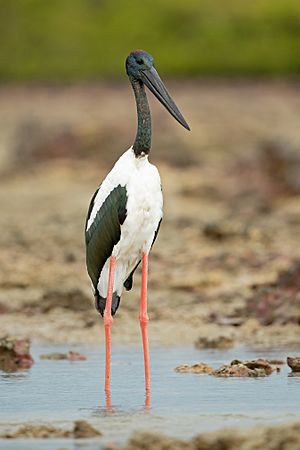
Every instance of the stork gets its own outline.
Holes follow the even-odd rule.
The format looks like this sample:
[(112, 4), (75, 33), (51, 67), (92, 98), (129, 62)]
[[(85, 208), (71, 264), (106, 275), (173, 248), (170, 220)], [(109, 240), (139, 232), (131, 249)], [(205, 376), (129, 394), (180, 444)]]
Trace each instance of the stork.
[(148, 321), (147, 306), (148, 255), (156, 238), (163, 215), (163, 201), (160, 178), (157, 168), (148, 161), (151, 144), (151, 116), (144, 85), (151, 91), (177, 121), (186, 129), (190, 128), (167, 91), (154, 66), (153, 57), (145, 51), (135, 50), (126, 58), (126, 71), (133, 89), (136, 101), (138, 125), (134, 144), (120, 157), (92, 197), (89, 207), (85, 227), (86, 259), (87, 269), (94, 292), (96, 308), (103, 317), (105, 333), (106, 356), (105, 361), (105, 393), (110, 393), (111, 328), (114, 316), (119, 306), (123, 288), (131, 290), (133, 283), (133, 274), (142, 261), (142, 275), (139, 317), (143, 344), (146, 393), (150, 391), (150, 370), (147, 325)]

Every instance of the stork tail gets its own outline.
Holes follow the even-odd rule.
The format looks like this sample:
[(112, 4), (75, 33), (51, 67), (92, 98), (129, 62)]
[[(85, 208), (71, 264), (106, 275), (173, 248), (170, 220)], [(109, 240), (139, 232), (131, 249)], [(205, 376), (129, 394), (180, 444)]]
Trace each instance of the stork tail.
[[(105, 308), (106, 302), (106, 298), (102, 297), (97, 290), (94, 295), (95, 297), (95, 306), (99, 313), (103, 316)], [(115, 291), (113, 294), (112, 301), (112, 305), (111, 314), (114, 316), (119, 306), (120, 302), (120, 295), (119, 297)]]

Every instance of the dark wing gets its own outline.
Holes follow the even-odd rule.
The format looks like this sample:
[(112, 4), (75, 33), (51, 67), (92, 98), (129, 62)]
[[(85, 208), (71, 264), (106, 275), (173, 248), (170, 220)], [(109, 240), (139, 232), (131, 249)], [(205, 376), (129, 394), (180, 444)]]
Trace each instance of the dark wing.
[[(96, 291), (99, 278), (103, 267), (106, 261), (111, 255), (114, 247), (120, 239), (121, 231), (121, 226), (124, 222), (126, 218), (127, 193), (126, 188), (119, 185), (113, 189), (107, 197), (98, 211), (92, 223), (89, 228), (85, 233), (86, 251), (86, 261), (88, 273)], [(94, 205), (97, 193), (101, 189), (101, 185), (92, 198), (89, 208), (86, 223), (86, 227)]]
[[(127, 291), (131, 290), (133, 285), (133, 275), (135, 271), (139, 265), (141, 261), (140, 259), (128, 277), (124, 283), (124, 287), (125, 287)], [(160, 219), (157, 229), (156, 229), (152, 244), (151, 243), (151, 248), (152, 248), (157, 237), (161, 223), (162, 219)]]

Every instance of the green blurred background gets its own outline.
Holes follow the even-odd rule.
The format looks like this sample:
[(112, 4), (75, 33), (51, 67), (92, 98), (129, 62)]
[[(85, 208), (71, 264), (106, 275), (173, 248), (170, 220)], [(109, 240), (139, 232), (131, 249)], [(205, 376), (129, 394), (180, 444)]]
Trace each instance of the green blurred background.
[(145, 49), (154, 55), (161, 73), (171, 76), (225, 75), (294, 75), (300, 72), (300, 0), (130, 0), (0, 0), (0, 80), (5, 81), (13, 80), (20, 81), (52, 81), (89, 80), (124, 76), (124, 59), (129, 51), (136, 48)]

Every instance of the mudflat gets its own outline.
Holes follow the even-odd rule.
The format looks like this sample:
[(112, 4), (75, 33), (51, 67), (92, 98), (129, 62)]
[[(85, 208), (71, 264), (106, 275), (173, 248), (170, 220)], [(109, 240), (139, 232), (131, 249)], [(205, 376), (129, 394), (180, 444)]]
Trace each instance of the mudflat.
[[(163, 184), (165, 216), (150, 258), (149, 293), (149, 333), (151, 344), (227, 350), (241, 344), (255, 351), (299, 348), (300, 298), (300, 130), (299, 125), (300, 105), (299, 82), (273, 81), (182, 81), (167, 84), (192, 128), (192, 133), (185, 132), (155, 103), (152, 107), (154, 134), (150, 160), (158, 166)], [(94, 308), (92, 292), (85, 268), (84, 223), (90, 197), (115, 161), (133, 142), (135, 131), (135, 108), (127, 84), (94, 84), (65, 87), (47, 86), (1, 87), (0, 92), (0, 247), (0, 335), (29, 337), (34, 344), (103, 344), (104, 339), (101, 318)], [(140, 275), (137, 271), (132, 291), (124, 293), (112, 330), (113, 344), (135, 344), (140, 342), (138, 315)], [(282, 432), (295, 433), (294, 426), (278, 431), (278, 440)], [(132, 443), (130, 448), (140, 448), (140, 437)], [(196, 440), (191, 443), (181, 448), (196, 448)], [(178, 364), (201, 362), (181, 360)], [(154, 437), (148, 436), (149, 449)], [(227, 443), (230, 450), (237, 443)], [(180, 444), (171, 441), (170, 448)]]
[[(153, 106), (154, 138), (150, 159), (160, 169), (165, 201), (163, 223), (150, 259), (149, 312), (151, 321), (149, 329), (152, 342), (173, 344), (192, 343), (199, 337), (225, 335), (248, 345), (299, 345), (300, 285), (299, 247), (300, 209), (299, 157), (300, 134), (298, 123), (300, 108), (299, 87), (297, 83), (273, 82), (183, 82), (170, 84), (170, 91), (176, 92), (177, 102), (191, 123), (192, 133), (181, 130), (158, 105)], [(2, 334), (28, 335), (35, 341), (70, 342), (102, 342), (103, 337), (100, 318), (93, 307), (93, 297), (86, 271), (83, 236), (85, 217), (90, 197), (118, 156), (130, 146), (135, 132), (134, 104), (126, 85), (96, 85), (60, 87), (8, 87), (0, 89), (1, 223), (0, 326)], [(137, 272), (133, 290), (124, 294), (114, 323), (113, 338), (116, 343), (136, 342), (139, 338), (138, 313), (140, 277)]]

